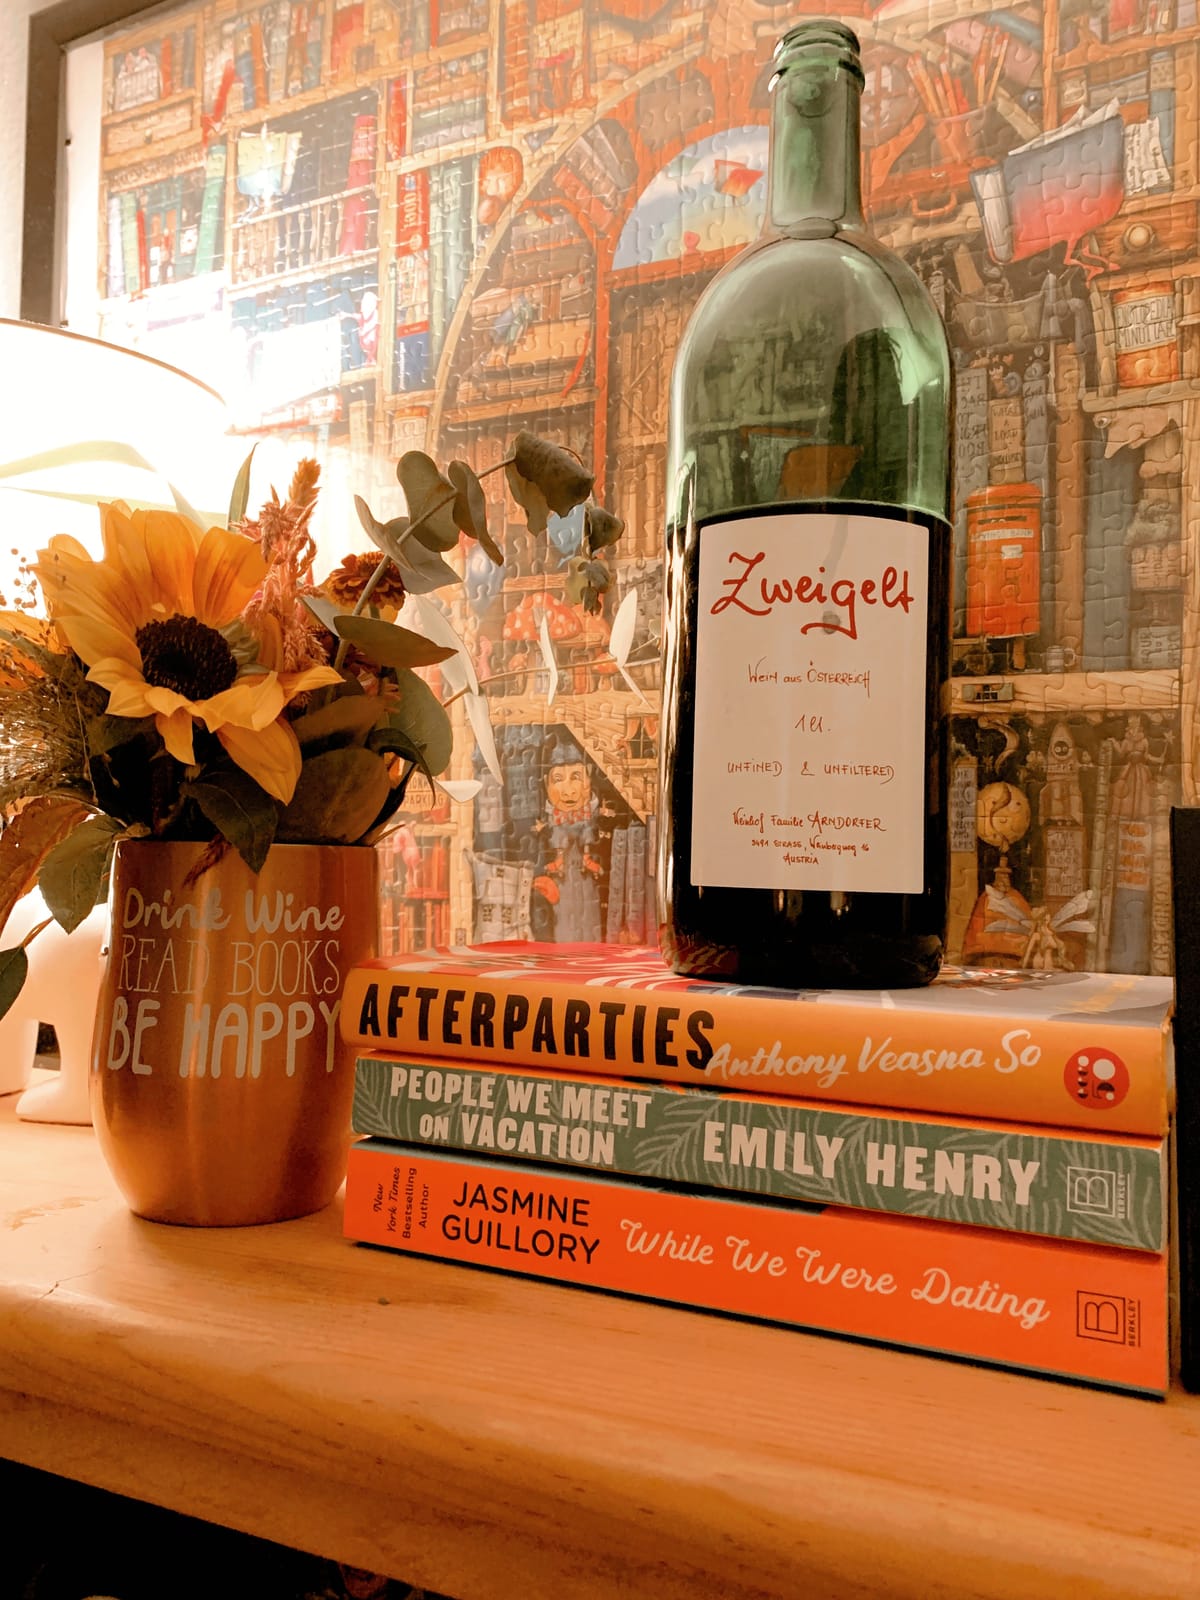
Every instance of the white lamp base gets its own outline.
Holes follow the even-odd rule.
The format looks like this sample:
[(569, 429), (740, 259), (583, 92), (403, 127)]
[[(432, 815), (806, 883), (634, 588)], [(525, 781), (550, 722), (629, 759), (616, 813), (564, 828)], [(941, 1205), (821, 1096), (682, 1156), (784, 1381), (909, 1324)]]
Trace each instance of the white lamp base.
[(67, 1068), (64, 1061), (62, 1069), (51, 1078), (36, 1084), (25, 1090), (18, 1099), (15, 1108), (17, 1117), (23, 1120), (62, 1124), (91, 1125), (92, 1121), (89, 1100), (89, 1083), (85, 1062), (83, 1072)]
[[(0, 1092), (24, 1088), (15, 1108), (18, 1119), (90, 1126), (89, 1087), (92, 1037), (108, 933), (108, 907), (97, 906), (69, 936), (53, 920), (28, 945), (29, 972), (23, 989), (0, 1024)], [(0, 936), (0, 947), (18, 944), (32, 928), (49, 915), (36, 889), (19, 900)], [(54, 1078), (25, 1088), (35, 1058), (38, 1022), (52, 1024), (58, 1040), (61, 1068)]]

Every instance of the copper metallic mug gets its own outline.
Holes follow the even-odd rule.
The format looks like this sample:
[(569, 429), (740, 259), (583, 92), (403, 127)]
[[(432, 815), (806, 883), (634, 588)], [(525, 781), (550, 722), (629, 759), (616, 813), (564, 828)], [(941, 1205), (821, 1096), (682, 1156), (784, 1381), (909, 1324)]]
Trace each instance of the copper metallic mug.
[(118, 843), (110, 888), (111, 932), (94, 1034), (91, 1077), (93, 1121), (102, 1152), (132, 1211), (151, 1220), (199, 1225), (251, 1224), (305, 1215), (332, 1201), (344, 1177), (350, 1132), (355, 1051), (339, 1040), (341, 986), (352, 965), (377, 953), (377, 854), (366, 846), (275, 845), (257, 877), (233, 850), (190, 885), (185, 881), (207, 848), (202, 843), (137, 840)]

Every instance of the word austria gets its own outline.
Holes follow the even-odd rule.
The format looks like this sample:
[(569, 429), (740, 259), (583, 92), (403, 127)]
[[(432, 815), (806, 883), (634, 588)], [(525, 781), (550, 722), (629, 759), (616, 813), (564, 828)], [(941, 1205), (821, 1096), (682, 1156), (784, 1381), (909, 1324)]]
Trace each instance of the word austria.
[[(889, 564), (879, 578), (837, 578), (826, 587), (824, 566), (818, 566), (816, 575), (774, 576), (757, 570), (766, 559), (766, 552), (761, 550), (750, 556), (730, 551), (727, 564), (742, 569), (721, 581), (725, 593), (711, 605), (711, 615), (717, 616), (732, 606), (753, 616), (766, 617), (779, 605), (817, 606), (823, 608), (820, 616), (799, 626), (801, 635), (817, 630), (857, 639), (857, 609), (859, 605), (899, 608), (907, 615), (914, 602), (907, 570), (901, 571)], [(844, 618), (825, 609), (830, 605), (845, 613)]]

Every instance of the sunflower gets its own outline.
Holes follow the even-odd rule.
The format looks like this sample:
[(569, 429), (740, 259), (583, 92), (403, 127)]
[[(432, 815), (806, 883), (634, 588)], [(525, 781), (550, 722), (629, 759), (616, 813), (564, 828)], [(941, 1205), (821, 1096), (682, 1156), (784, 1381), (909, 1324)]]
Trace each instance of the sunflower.
[(194, 765), (194, 723), (199, 721), (215, 735), (233, 761), (273, 797), (286, 804), (292, 797), (301, 767), (300, 745), (281, 712), (297, 693), (341, 680), (325, 665), (291, 673), (264, 671), (239, 659), (222, 630), (235, 622), (265, 576), (266, 564), (253, 540), (217, 526), (203, 531), (183, 515), (162, 511), (131, 511), (120, 503), (101, 507), (104, 557), (94, 562), (80, 543), (65, 534), (53, 538), (34, 566), (53, 622), (88, 669), (88, 679), (109, 690), (108, 712), (117, 717), (140, 718), (152, 715), (169, 754), (185, 765)]

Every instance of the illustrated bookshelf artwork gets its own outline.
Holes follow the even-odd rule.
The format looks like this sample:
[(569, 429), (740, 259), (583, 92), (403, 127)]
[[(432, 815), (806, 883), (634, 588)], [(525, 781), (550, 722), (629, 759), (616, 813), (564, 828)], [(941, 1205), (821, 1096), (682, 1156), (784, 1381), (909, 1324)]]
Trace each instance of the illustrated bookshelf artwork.
[[(769, 50), (781, 26), (778, 10), (751, 0), (543, 4), (520, 0), (187, 0), (107, 39), (101, 133), (101, 311), (95, 331), (190, 368), (236, 399), (237, 427), (322, 457), (332, 491), (317, 531), (333, 562), (343, 554), (352, 491), (386, 517), (403, 511), (393, 465), (405, 448), (483, 466), (522, 427), (556, 440), (595, 465), (603, 500), (628, 521), (602, 615), (584, 620), (565, 601), (565, 567), (583, 537), (579, 518), (557, 519), (537, 542), (492, 504), (505, 571), (471, 560), (450, 608), (484, 683), (495, 744), (485, 764), (464, 721), (460, 777), (487, 777), (483, 790), (440, 821), (411, 805), (412, 836), (444, 852), (445, 889), (410, 893), (403, 849), (393, 853), (387, 948), (505, 935), (514, 925), (544, 939), (646, 941), (656, 788), (666, 383), (680, 327), (704, 286), (763, 220)], [(865, 184), (872, 228), (915, 265), (945, 315), (955, 356), (957, 411), (949, 955), (971, 965), (1170, 973), (1169, 818), (1172, 805), (1196, 803), (1200, 610), (1184, 601), (1200, 551), (1200, 466), (1193, 415), (1200, 388), (1200, 43), (1195, 0), (1136, 0), (1106, 9), (1038, 0), (1017, 9), (960, 16), (960, 8), (855, 5), (843, 13), (862, 35), (866, 68)], [(618, 606), (633, 596), (632, 637), (620, 672), (609, 648)], [(480, 891), (479, 861), (505, 868), (504, 918)], [(538, 649), (543, 621), (553, 642), (553, 675)]]

